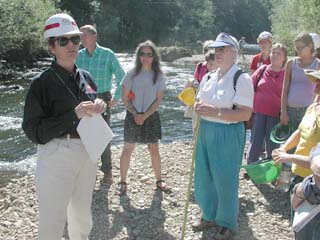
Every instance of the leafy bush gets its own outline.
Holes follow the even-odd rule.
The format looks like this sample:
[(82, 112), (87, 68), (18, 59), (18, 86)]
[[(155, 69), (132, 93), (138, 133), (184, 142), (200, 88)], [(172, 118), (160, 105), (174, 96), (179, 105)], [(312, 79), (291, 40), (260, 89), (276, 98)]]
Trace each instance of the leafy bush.
[(302, 2), (298, 0), (273, 0), (272, 3), (273, 7), (272, 8), (273, 10), (270, 18), (272, 23), (272, 30), (275, 36), (275, 40), (280, 42), (286, 44), (289, 49), (289, 54), (294, 54), (293, 43), (297, 35), (301, 32), (314, 32), (319, 33), (320, 19), (319, 21), (320, 0), (306, 0)]
[(44, 46), (43, 33), (44, 24), (47, 18), (58, 11), (55, 7), (55, 0), (0, 0), (0, 33), (1, 31), (0, 40), (0, 55), (12, 49), (23, 49), (29, 53), (39, 49)]

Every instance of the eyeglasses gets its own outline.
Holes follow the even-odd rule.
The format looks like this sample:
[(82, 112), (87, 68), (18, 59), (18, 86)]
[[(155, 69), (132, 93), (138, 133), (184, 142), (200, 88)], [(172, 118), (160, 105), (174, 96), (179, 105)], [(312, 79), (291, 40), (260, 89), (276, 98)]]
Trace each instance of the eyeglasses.
[(295, 50), (298, 51), (302, 51), (306, 46), (306, 45), (302, 46), (295, 46)]
[(153, 57), (153, 53), (151, 52), (141, 52), (140, 51), (139, 56), (145, 56), (150, 58)]
[(220, 52), (224, 52), (226, 48), (226, 46), (221, 47), (213, 48), (215, 49), (215, 53)]
[(69, 42), (70, 40), (74, 45), (78, 45), (80, 42), (80, 35), (75, 35), (69, 38), (67, 37), (58, 37), (55, 39), (60, 47), (62, 47), (66, 46)]

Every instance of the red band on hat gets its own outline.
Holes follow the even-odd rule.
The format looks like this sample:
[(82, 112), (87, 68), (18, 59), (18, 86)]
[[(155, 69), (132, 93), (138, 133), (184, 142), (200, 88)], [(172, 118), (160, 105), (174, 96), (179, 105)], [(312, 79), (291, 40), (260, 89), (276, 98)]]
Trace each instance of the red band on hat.
[(60, 25), (60, 23), (55, 23), (45, 26), (45, 31), (50, 29), (59, 27)]

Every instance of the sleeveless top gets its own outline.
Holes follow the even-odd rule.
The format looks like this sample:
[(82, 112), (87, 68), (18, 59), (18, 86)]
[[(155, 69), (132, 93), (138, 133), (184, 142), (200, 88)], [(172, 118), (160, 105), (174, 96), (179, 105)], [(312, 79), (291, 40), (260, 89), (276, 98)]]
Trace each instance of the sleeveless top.
[(302, 69), (299, 65), (299, 58), (295, 58), (292, 62), (291, 81), (289, 89), (288, 98), (288, 106), (291, 107), (308, 107), (313, 101), (314, 97), (314, 93), (315, 87), (316, 85), (309, 80), (308, 79), (304, 72), (304, 69), (317, 69), (319, 68), (320, 60), (316, 58), (314, 60), (310, 65)]

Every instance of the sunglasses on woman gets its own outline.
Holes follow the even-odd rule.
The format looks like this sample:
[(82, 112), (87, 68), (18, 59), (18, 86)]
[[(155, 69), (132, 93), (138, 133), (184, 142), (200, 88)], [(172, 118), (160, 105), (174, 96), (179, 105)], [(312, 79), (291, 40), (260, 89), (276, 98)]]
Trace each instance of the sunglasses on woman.
[(71, 38), (65, 37), (58, 37), (55, 39), (60, 47), (62, 47), (66, 46), (69, 42), (70, 40), (74, 45), (78, 45), (80, 42), (80, 35), (75, 35), (73, 36), (69, 37)]
[(153, 53), (151, 52), (140, 52), (139, 55), (142, 56), (151, 57), (149, 58), (153, 57)]

